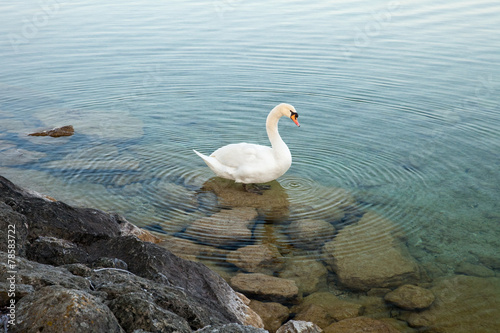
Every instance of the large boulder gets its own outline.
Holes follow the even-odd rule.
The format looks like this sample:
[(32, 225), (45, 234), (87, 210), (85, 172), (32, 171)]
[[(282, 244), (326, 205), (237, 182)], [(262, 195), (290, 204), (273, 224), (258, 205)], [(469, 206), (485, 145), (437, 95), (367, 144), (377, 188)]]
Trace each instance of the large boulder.
[(330, 269), (335, 272), (340, 283), (344, 286), (352, 289), (366, 291), (372, 288), (383, 287), (396, 287), (405, 283), (414, 283), (418, 282), (420, 274), (419, 266), (403, 246), (398, 238), (403, 236), (401, 230), (392, 222), (374, 212), (366, 212), (361, 220), (340, 230), (334, 240), (325, 244), (322, 249), (324, 259)]

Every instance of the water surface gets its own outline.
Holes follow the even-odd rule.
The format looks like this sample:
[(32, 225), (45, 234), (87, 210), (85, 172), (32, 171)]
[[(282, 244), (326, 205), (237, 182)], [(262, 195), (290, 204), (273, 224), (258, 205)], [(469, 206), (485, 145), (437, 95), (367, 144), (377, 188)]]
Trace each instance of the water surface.
[[(121, 213), (134, 223), (169, 236), (180, 236), (190, 223), (224, 209), (206, 186), (214, 176), (192, 150), (208, 153), (225, 144), (237, 142), (268, 143), (264, 125), (268, 111), (281, 101), (293, 104), (300, 114), (301, 128), (282, 118), (279, 131), (293, 154), (293, 167), (272, 186), (287, 199), (285, 211), (262, 210), (251, 243), (276, 243), (283, 251), (291, 240), (279, 224), (310, 218), (323, 218), (322, 213), (338, 205), (337, 188), (347, 192), (355, 201), (345, 208), (346, 215), (335, 222), (337, 229), (352, 222), (365, 211), (376, 211), (403, 229), (408, 237), (404, 244), (432, 278), (453, 275), (463, 262), (483, 266), (498, 276), (499, 266), (500, 121), (499, 110), (500, 71), (499, 4), (495, 1), (321, 1), (313, 5), (304, 1), (252, 2), (219, 0), (186, 2), (69, 2), (57, 0), (44, 2), (28, 1), (1, 5), (0, 52), (0, 173), (18, 183), (67, 202)], [(67, 138), (27, 137), (28, 132), (72, 124), (77, 134)], [(308, 260), (320, 260), (319, 252), (301, 253)], [(221, 261), (207, 256), (206, 263)]]

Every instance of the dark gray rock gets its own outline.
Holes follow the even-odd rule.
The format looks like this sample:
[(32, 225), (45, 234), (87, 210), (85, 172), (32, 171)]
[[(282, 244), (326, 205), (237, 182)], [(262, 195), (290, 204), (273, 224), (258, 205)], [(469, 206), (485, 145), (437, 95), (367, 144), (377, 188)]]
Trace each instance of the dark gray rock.
[(0, 176), (0, 201), (6, 204), (19, 214), (24, 215), (29, 226), (28, 240), (30, 241), (40, 236), (53, 237), (62, 239), (81, 244), (88, 244), (99, 239), (107, 239), (120, 235), (120, 229), (119, 224), (126, 221), (117, 215), (111, 215), (99, 210), (86, 208), (80, 208), (72, 207), (60, 201), (51, 201), (36, 193), (22, 189), (6, 179)]
[(126, 328), (126, 332), (131, 332), (136, 329), (143, 329), (152, 332), (168, 332), (191, 333), (190, 327), (185, 319), (157, 305), (154, 301), (152, 297), (145, 297), (144, 293), (128, 293), (119, 296), (109, 303), (109, 307), (118, 319), (121, 326)]
[(71, 264), (85, 262), (87, 261), (88, 254), (76, 244), (70, 241), (63, 239), (52, 237), (39, 236), (39, 237), (27, 245), (26, 256), (30, 260), (47, 264), (58, 266), (67, 264)]
[[(69, 289), (75, 289), (89, 291), (91, 286), (89, 281), (82, 277), (73, 275), (66, 269), (38, 263), (31, 261), (21, 257), (16, 257), (16, 275), (16, 283), (19, 284), (31, 285), (36, 290), (46, 286), (62, 286)], [(3, 252), (0, 252), (0, 281), (5, 281), (11, 275), (8, 272), (12, 270), (8, 265), (7, 257), (7, 253)]]

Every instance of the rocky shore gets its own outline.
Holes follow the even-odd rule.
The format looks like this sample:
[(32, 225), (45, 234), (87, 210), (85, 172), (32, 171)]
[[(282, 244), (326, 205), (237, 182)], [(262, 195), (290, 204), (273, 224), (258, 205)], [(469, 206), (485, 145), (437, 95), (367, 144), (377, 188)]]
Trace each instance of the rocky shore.
[(7, 332), (244, 332), (264, 332), (261, 318), (245, 304), (245, 297), (236, 293), (223, 279), (204, 265), (179, 258), (167, 250), (152, 243), (156, 237), (135, 227), (118, 215), (111, 215), (95, 209), (76, 208), (18, 187), (0, 176), (0, 220), (2, 241), (0, 245), (0, 300), (3, 314), (2, 321), (10, 324)]
[[(489, 333), (499, 327), (500, 280), (494, 267), (486, 273), (464, 268), (461, 274), (437, 278), (428, 274), (423, 266), (411, 256), (404, 244), (405, 235), (393, 222), (372, 211), (361, 212), (351, 223), (341, 225), (328, 222), (343, 220), (350, 213), (351, 199), (343, 190), (335, 189), (337, 205), (321, 215), (309, 214), (311, 218), (291, 221), (286, 225), (285, 234), (293, 241), (290, 246), (251, 242), (257, 216), (264, 214), (281, 217), (280, 206), (264, 195), (262, 205), (252, 206), (245, 201), (229, 202), (236, 195), (227, 195), (228, 191), (213, 191), (226, 208), (195, 221), (185, 229), (181, 237), (166, 235), (160, 238), (131, 224), (121, 216), (94, 209), (73, 207), (49, 197), (19, 187), (0, 176), (0, 236), (4, 241), (0, 242), (0, 304), (3, 323), (11, 323), (7, 332), (249, 332), (296, 333), (397, 332), (469, 332), (478, 327)], [(199, 262), (204, 256), (217, 257), (234, 268), (230, 273), (219, 272), (223, 277)], [(316, 250), (322, 260), (302, 260), (299, 253)]]

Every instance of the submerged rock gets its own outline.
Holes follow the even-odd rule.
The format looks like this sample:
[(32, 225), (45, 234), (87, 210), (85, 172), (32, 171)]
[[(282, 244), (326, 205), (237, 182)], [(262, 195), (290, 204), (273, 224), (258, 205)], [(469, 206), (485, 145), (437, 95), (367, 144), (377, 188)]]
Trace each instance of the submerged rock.
[(74, 133), (74, 129), (72, 125), (67, 125), (69, 126), (64, 126), (52, 129), (39, 132), (36, 132), (28, 134), (30, 136), (48, 136), (55, 137), (68, 136), (72, 136)]
[(230, 283), (233, 288), (251, 297), (262, 300), (280, 302), (287, 302), (294, 301), (299, 295), (297, 286), (293, 280), (284, 279), (271, 276), (260, 273), (251, 273), (249, 274), (239, 273), (231, 279)]
[(230, 252), (227, 256), (227, 262), (231, 263), (240, 268), (248, 272), (270, 274), (281, 270), (284, 264), (284, 258), (280, 253), (277, 247), (271, 244), (259, 244), (257, 245), (251, 245), (243, 247), (235, 251)]
[(325, 266), (319, 261), (312, 259), (306, 259), (298, 257), (287, 257), (286, 263), (284, 269), (279, 273), (279, 277), (294, 280), (299, 289), (300, 292), (307, 295), (315, 292), (327, 285), (327, 274), (328, 272)]
[(325, 261), (330, 269), (337, 274), (339, 282), (346, 287), (353, 289), (366, 291), (372, 288), (383, 287), (395, 287), (407, 283), (414, 283), (418, 281), (420, 274), (419, 267), (398, 239), (401, 235), (399, 228), (389, 220), (373, 212), (367, 212), (361, 220), (340, 230), (333, 241), (325, 243), (322, 250)]
[(273, 333), (279, 328), (280, 328), (282, 324), (289, 316), (290, 311), (287, 307), (275, 302), (263, 302), (252, 300), (250, 306), (262, 319), (264, 323), (264, 328), (270, 332)]
[(494, 277), (486, 278), (459, 275), (438, 280), (430, 290), (435, 294), (435, 301), (429, 308), (423, 311), (415, 312), (410, 313), (406, 319), (410, 326), (418, 328), (424, 331), (450, 333), (487, 332), (497, 332), (500, 325), (500, 278)]
[(332, 224), (324, 220), (316, 219), (303, 219), (294, 221), (288, 226), (287, 232), (292, 244), (297, 247), (309, 250), (314, 250), (319, 248), (327, 241), (332, 241), (335, 231), (335, 229)]
[[(313, 321), (317, 321), (318, 325), (322, 326), (326, 323), (327, 325), (333, 321), (339, 321), (347, 318), (351, 318), (359, 316), (362, 310), (362, 305), (344, 300), (341, 299), (329, 292), (318, 292), (305, 297), (303, 301), (300, 305), (294, 307), (292, 310), (297, 313), (297, 317), (302, 320)], [(309, 315), (305, 315), (306, 312)], [(319, 322), (318, 319), (322, 319)]]
[(252, 228), (255, 222), (257, 216), (257, 212), (254, 208), (244, 207), (239, 207), (228, 210), (223, 210), (210, 216), (199, 219), (194, 222), (186, 229), (185, 233), (187, 236), (195, 239), (202, 243), (214, 246), (226, 246), (244, 242), (249, 242), (252, 237)]
[(430, 290), (426, 289), (413, 285), (404, 285), (399, 287), (395, 290), (385, 295), (384, 299), (389, 302), (393, 303), (399, 307), (408, 310), (417, 310), (424, 309), (430, 306), (433, 302), (435, 298), (434, 294)]
[(354, 318), (346, 319), (332, 324), (324, 329), (324, 333), (357, 333), (361, 332), (372, 333), (398, 333), (399, 331), (391, 325), (379, 320), (374, 319), (366, 317), (358, 317)]

